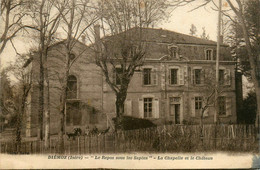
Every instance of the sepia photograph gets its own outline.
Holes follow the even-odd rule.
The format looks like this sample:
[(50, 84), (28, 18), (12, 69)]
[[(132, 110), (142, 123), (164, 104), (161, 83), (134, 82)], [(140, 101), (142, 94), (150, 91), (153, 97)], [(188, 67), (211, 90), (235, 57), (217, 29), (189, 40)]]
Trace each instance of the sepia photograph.
[(210, 169), (237, 168), (260, 168), (260, 126), (260, 0), (1, 0), (0, 43), (0, 169), (70, 169), (74, 168), (133, 169), (193, 169), (206, 168)]

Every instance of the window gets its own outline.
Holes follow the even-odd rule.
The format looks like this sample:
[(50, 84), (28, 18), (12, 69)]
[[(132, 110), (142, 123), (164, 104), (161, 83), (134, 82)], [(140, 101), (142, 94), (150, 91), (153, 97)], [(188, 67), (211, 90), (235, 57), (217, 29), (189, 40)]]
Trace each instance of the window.
[(79, 108), (79, 102), (68, 103), (67, 101), (66, 106), (66, 123), (68, 126), (73, 125), (80, 125), (81, 123), (81, 116), (82, 118)]
[(122, 72), (123, 74), (122, 68), (116, 68), (115, 71), (115, 81), (116, 85), (121, 85), (121, 80)]
[(212, 58), (213, 54), (213, 50), (212, 49), (208, 49), (208, 51), (207, 49), (205, 53), (207, 54), (205, 54), (206, 56), (205, 55), (206, 60), (212, 60), (213, 56)]
[(171, 69), (170, 72), (170, 84), (173, 85), (179, 84), (178, 83), (178, 69)]
[(195, 110), (199, 110), (202, 109), (202, 97), (195, 97)]
[(224, 85), (225, 80), (225, 76), (224, 72), (225, 74), (224, 70), (219, 70), (219, 83), (220, 85)]
[(143, 72), (142, 79), (143, 85), (157, 85), (157, 79), (158, 81), (157, 72), (157, 68), (151, 68), (147, 67), (149, 68), (143, 68)]
[(152, 69), (150, 68), (147, 68), (143, 69), (143, 81), (144, 85), (151, 85), (151, 75)]
[(98, 123), (98, 118), (97, 111), (93, 106), (90, 110), (90, 124), (94, 124)]
[(76, 99), (77, 97), (77, 78), (73, 75), (69, 75), (68, 77), (67, 92), (67, 99)]
[(152, 98), (144, 98), (144, 118), (152, 117)]
[(219, 96), (218, 99), (218, 114), (221, 115), (226, 115), (226, 100), (225, 96)]
[(177, 58), (177, 47), (171, 46), (169, 48), (169, 55), (173, 58)]
[(195, 79), (194, 80), (195, 84), (201, 84), (201, 69), (196, 69), (194, 70), (194, 74), (195, 78), (194, 76)]

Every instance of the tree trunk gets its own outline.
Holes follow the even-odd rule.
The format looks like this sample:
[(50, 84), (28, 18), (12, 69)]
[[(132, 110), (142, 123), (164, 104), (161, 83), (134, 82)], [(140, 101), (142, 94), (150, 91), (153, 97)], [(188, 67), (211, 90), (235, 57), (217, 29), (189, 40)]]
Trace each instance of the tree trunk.
[(16, 152), (19, 153), (20, 153), (21, 143), (21, 126), (22, 122), (21, 124), (22, 119), (21, 121), (22, 118), (21, 113), (22, 112), (18, 111), (17, 121), (16, 128)]
[(46, 48), (45, 50), (45, 64), (46, 62), (45, 67), (46, 65), (45, 70), (45, 78), (47, 86), (47, 111), (45, 113), (45, 141), (44, 145), (45, 149), (49, 149), (50, 141), (50, 84), (48, 74), (49, 76), (48, 71), (50, 70), (48, 70), (47, 53), (48, 52)]
[(248, 30), (246, 25), (244, 16), (242, 12), (242, 5), (240, 1), (236, 1), (239, 2), (239, 8), (241, 9), (237, 10), (234, 6), (230, 0), (227, 0), (228, 3), (237, 16), (243, 31), (243, 36), (245, 40), (246, 47), (248, 54), (249, 61), (251, 69), (251, 75), (253, 83), (255, 88), (256, 94), (257, 112), (256, 117), (255, 124), (258, 128), (259, 131), (259, 127), (260, 105), (260, 86), (259, 75), (258, 61), (257, 57), (259, 57), (259, 54), (255, 56), (253, 51), (252, 49), (252, 45), (249, 36)]
[(65, 109), (66, 101), (65, 103), (66, 99), (66, 89), (64, 88), (63, 87), (62, 92), (60, 104), (60, 121), (59, 119), (60, 128), (58, 136), (59, 140), (59, 153), (64, 153), (64, 141), (65, 127), (64, 123), (65, 117)]
[(25, 109), (25, 105), (26, 99), (28, 95), (30, 89), (30, 85), (28, 88), (25, 84), (23, 87), (23, 92), (21, 102), (21, 104), (18, 110), (18, 114), (16, 128), (16, 152), (19, 153), (21, 152), (21, 137), (22, 121)]
[(121, 129), (122, 130), (123, 130), (122, 119), (122, 117), (124, 113), (124, 104), (126, 97), (127, 93), (125, 92), (120, 92), (122, 93), (118, 93), (116, 96), (116, 116), (117, 120), (116, 122), (115, 129), (116, 131)]
[(255, 60), (255, 56), (251, 47), (251, 43), (249, 38), (247, 29), (243, 19), (241, 15), (240, 19), (243, 32), (244, 38), (245, 38), (246, 46), (249, 56), (249, 60), (251, 68), (251, 75), (253, 83), (255, 88), (256, 94), (257, 112), (256, 117), (255, 124), (259, 129), (259, 125), (260, 107), (260, 83), (258, 79), (259, 78), (257, 74), (259, 68), (257, 66), (257, 61), (258, 63), (257, 57), (258, 57), (257, 55)]
[(70, 64), (69, 57), (69, 53), (70, 55), (69, 51), (66, 56), (66, 60), (67, 62), (65, 67), (65, 73), (62, 86), (61, 98), (60, 105), (60, 123), (59, 140), (59, 151), (60, 153), (64, 153), (64, 142), (65, 126), (65, 111), (67, 96), (67, 81), (69, 74), (69, 62)]
[(200, 126), (204, 125), (203, 124), (203, 121), (204, 109), (202, 109), (200, 119)]
[(38, 120), (38, 135), (37, 135), (40, 140), (43, 140), (43, 120), (44, 104), (44, 76), (43, 59), (43, 55), (41, 51), (43, 50), (40, 50), (40, 71), (39, 75), (40, 73), (39, 88), (39, 99)]

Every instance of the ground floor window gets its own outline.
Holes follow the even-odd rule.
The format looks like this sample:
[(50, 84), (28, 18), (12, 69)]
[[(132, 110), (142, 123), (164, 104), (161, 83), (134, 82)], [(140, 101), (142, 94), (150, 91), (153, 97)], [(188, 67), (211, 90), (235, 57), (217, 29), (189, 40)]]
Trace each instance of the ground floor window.
[(202, 97), (195, 97), (195, 110), (199, 110), (202, 109)]
[(150, 98), (144, 98), (144, 118), (152, 117), (152, 100), (154, 99)]
[(71, 125), (81, 125), (81, 120), (82, 116), (79, 108), (79, 102), (68, 102), (70, 103), (66, 103), (66, 125), (70, 126)]

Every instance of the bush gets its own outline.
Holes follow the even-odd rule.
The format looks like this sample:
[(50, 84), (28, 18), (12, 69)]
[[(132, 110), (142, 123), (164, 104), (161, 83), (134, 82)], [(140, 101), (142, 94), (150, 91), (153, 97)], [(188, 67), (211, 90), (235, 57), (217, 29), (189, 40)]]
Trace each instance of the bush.
[(146, 119), (136, 118), (128, 116), (123, 116), (120, 118), (113, 118), (113, 119), (115, 126), (116, 129), (125, 130), (130, 130), (143, 128), (156, 127), (156, 125), (152, 122), (151, 121)]

